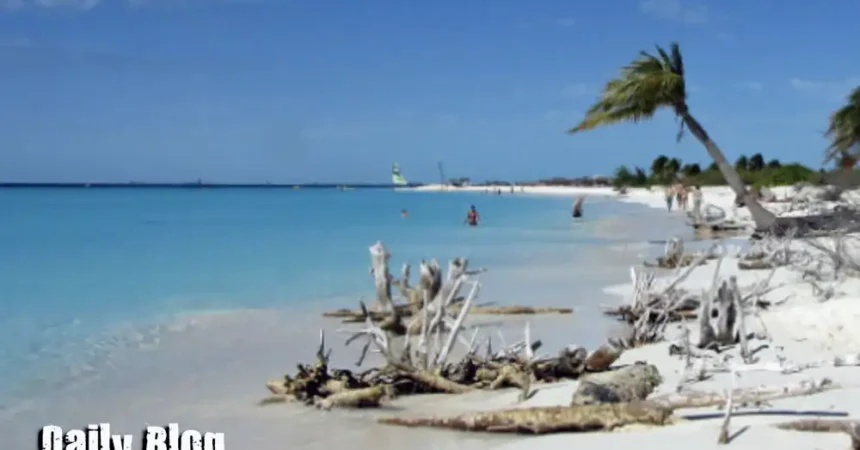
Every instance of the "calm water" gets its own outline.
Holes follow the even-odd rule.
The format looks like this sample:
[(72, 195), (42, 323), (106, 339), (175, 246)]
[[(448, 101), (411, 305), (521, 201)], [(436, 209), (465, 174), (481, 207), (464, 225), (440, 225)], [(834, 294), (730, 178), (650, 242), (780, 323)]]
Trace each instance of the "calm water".
[[(423, 258), (468, 256), (475, 266), (489, 267), (486, 296), (500, 303), (522, 302), (536, 287), (513, 275), (551, 268), (564, 271), (585, 246), (610, 242), (598, 237), (600, 218), (618, 214), (631, 206), (595, 198), (586, 203), (587, 220), (574, 223), (570, 217), (571, 198), (505, 195), (398, 192), (379, 190), (336, 191), (332, 190), (152, 189), (21, 189), (0, 191), (0, 207), (4, 213), (0, 226), (0, 308), (0, 408), (33, 392), (43, 392), (107, 369), (114, 354), (156, 344), (176, 317), (203, 312), (253, 308), (301, 309), (354, 305), (359, 295), (372, 296), (367, 246), (382, 238), (393, 254), (394, 271), (406, 260), (415, 264)], [(477, 205), (485, 224), (475, 230), (462, 224), (468, 205)], [(569, 295), (563, 292), (536, 303), (570, 303)], [(404, 207), (411, 213), (407, 220), (399, 215)], [(556, 273), (553, 282), (570, 278)], [(595, 283), (587, 285), (596, 292), (600, 287)], [(577, 274), (587, 278), (587, 269)]]

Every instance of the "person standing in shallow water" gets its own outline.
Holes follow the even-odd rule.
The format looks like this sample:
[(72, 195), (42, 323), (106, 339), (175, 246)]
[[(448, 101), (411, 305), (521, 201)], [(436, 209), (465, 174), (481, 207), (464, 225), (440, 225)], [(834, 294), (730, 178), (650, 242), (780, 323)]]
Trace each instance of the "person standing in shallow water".
[(480, 221), (480, 217), (474, 205), (471, 205), (469, 211), (467, 212), (467, 216), (465, 222), (470, 226), (474, 227), (478, 225)]
[(572, 215), (574, 218), (578, 218), (582, 217), (582, 205), (584, 201), (584, 197), (580, 196), (575, 202), (573, 206)]

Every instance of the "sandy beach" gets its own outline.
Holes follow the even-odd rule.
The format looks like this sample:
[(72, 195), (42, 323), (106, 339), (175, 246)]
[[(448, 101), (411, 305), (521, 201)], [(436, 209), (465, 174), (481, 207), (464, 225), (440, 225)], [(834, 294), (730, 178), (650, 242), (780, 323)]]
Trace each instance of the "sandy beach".
[[(50, 400), (51, 422), (68, 428), (78, 426), (81, 420), (110, 420), (113, 427), (131, 433), (143, 424), (178, 422), (184, 427), (225, 432), (229, 448), (254, 448), (261, 450), (285, 448), (335, 448), (348, 445), (359, 448), (469, 449), (496, 448), (526, 450), (535, 447), (558, 449), (594, 444), (633, 449), (648, 445), (677, 449), (693, 446), (716, 447), (723, 412), (715, 408), (685, 409), (677, 414), (686, 420), (664, 427), (631, 426), (611, 432), (569, 433), (540, 436), (505, 435), (394, 427), (376, 424), (378, 417), (444, 415), (515, 408), (569, 405), (578, 381), (534, 385), (531, 398), (518, 403), (519, 390), (481, 391), (459, 395), (423, 395), (397, 398), (381, 409), (321, 411), (296, 404), (259, 406), (254, 403), (265, 395), (264, 382), (312, 358), (318, 330), (323, 329), (330, 338), (333, 367), (353, 368), (359, 348), (342, 346), (344, 336), (336, 331), (343, 325), (319, 317), (319, 311), (248, 310), (240, 313), (215, 314), (176, 324), (177, 333), (163, 333), (150, 354), (112, 362), (120, 377), (99, 379), (99, 398), (93, 398), (85, 385), (67, 389), (62, 397)], [(750, 332), (767, 332), (768, 340), (753, 340), (751, 346), (769, 345), (757, 354), (759, 364), (803, 365), (859, 352), (860, 334), (853, 325), (860, 317), (860, 280), (851, 277), (832, 284), (834, 294), (823, 302), (799, 271), (784, 266), (775, 270), (739, 270), (737, 255), (727, 254), (721, 261), (720, 277), (736, 276), (743, 290), (769, 277), (770, 290), (761, 296), (775, 305), (761, 313), (761, 321), (749, 320)], [(860, 386), (855, 381), (860, 374), (860, 367), (821, 367), (790, 373), (759, 371), (742, 374), (737, 387), (775, 386), (825, 377), (844, 386), (818, 395), (777, 400), (754, 408), (742, 408), (731, 421), (732, 447), (750, 449), (775, 444), (788, 449), (845, 449), (849, 439), (841, 433), (803, 433), (775, 429), (771, 424), (795, 419), (827, 416), (854, 417), (860, 414)], [(511, 342), (521, 338), (527, 321), (534, 339), (541, 339), (548, 355), (571, 343), (593, 348), (607, 336), (612, 320), (595, 321), (592, 309), (601, 307), (591, 298), (571, 316), (538, 316), (491, 320)], [(673, 393), (685, 373), (684, 357), (669, 355), (669, 347), (688, 326), (696, 339), (695, 322), (670, 324), (666, 341), (625, 351), (615, 365), (645, 361), (656, 366), (664, 380), (653, 395)], [(45, 422), (45, 404), (2, 412), (0, 430), (10, 436), (11, 448), (28, 448), (34, 436), (29, 431)], [(632, 265), (641, 265), (633, 253), (606, 250), (588, 264), (613, 269), (622, 281)], [(679, 287), (695, 293), (712, 285), (716, 261), (695, 267)], [(525, 194), (568, 196), (617, 196), (609, 188), (524, 188)], [(730, 206), (734, 197), (727, 188), (706, 188), (703, 199), (724, 209), (734, 218), (744, 221), (746, 210)], [(635, 188), (616, 200), (664, 209), (661, 192)], [(688, 390), (723, 392), (731, 387), (730, 373), (714, 373), (708, 380), (687, 384)], [(604, 293), (618, 304), (630, 302), (632, 283), (605, 286)], [(685, 228), (670, 228), (648, 219), (668, 239)], [(622, 233), (635, 224), (619, 219), (611, 232)], [(206, 376), (199, 368), (220, 366), (217, 376)], [(779, 198), (791, 194), (790, 188), (774, 189)], [(775, 202), (767, 207), (782, 212), (787, 205)], [(657, 279), (658, 286), (674, 276), (667, 272)], [(540, 283), (540, 272), (524, 277)], [(487, 321), (471, 317), (466, 326)], [(738, 363), (737, 349), (726, 352)], [(127, 373), (137, 374), (131, 387)], [(370, 362), (381, 363), (377, 354)], [(508, 278), (514, 274), (495, 275)]]
[[(769, 270), (738, 270), (738, 257), (723, 257), (719, 274), (721, 278), (736, 276), (740, 286), (752, 286), (769, 277), (771, 289), (761, 298), (777, 305), (762, 313), (749, 331), (768, 334), (770, 340), (755, 343), (768, 346), (759, 353), (757, 364), (784, 366), (808, 364), (831, 360), (835, 357), (856, 358), (860, 349), (860, 333), (854, 325), (860, 317), (860, 279), (850, 277), (831, 283), (833, 294), (824, 301), (798, 270), (786, 267)], [(771, 445), (789, 449), (849, 449), (849, 437), (839, 433), (808, 433), (776, 429), (773, 424), (799, 418), (856, 418), (860, 413), (860, 385), (856, 381), (860, 375), (860, 367), (831, 367), (825, 366), (792, 372), (784, 371), (756, 371), (742, 374), (737, 381), (739, 387), (776, 386), (812, 379), (826, 378), (842, 386), (840, 389), (808, 396), (776, 400), (766, 405), (743, 409), (731, 420), (731, 429), (735, 436), (729, 444), (734, 448), (760, 448)], [(723, 412), (712, 408), (684, 410), (682, 423), (670, 426), (605, 433), (561, 434), (522, 438), (502, 445), (498, 448), (526, 450), (535, 446), (552, 449), (599, 445), (627, 448), (657, 447), (662, 448), (717, 447)], [(684, 373), (683, 357), (669, 355), (669, 345), (681, 336), (683, 327), (688, 327), (695, 338), (695, 322), (672, 325), (667, 333), (667, 341), (626, 351), (619, 360), (620, 365), (646, 361), (657, 366), (664, 380), (653, 395), (667, 394), (675, 391)], [(568, 405), (578, 383), (572, 382), (541, 387), (533, 398), (515, 407)], [(732, 219), (743, 221), (749, 218), (747, 209), (733, 207), (734, 194), (726, 187), (704, 187), (704, 201), (723, 208)], [(556, 187), (524, 187), (521, 192), (529, 194), (576, 196), (580, 195), (617, 196), (608, 188)], [(680, 287), (693, 291), (706, 289), (714, 282), (715, 262), (711, 261), (694, 269)], [(644, 189), (631, 189), (618, 201), (638, 203), (655, 208), (666, 208), (661, 193)], [(731, 374), (715, 372), (708, 380), (686, 386), (698, 391), (724, 392), (731, 387)], [(622, 302), (632, 294), (632, 284), (607, 287), (606, 291), (618, 295)], [(790, 186), (772, 189), (779, 200), (793, 194)], [(777, 213), (786, 213), (788, 205), (784, 203), (768, 203), (767, 207)], [(515, 395), (509, 394), (507, 407), (514, 407)], [(859, 249), (855, 247), (849, 250), (856, 259)], [(736, 365), (740, 359), (736, 352), (732, 355)], [(484, 405), (476, 403), (473, 409), (485, 409)], [(856, 197), (857, 192), (849, 192), (845, 197)]]

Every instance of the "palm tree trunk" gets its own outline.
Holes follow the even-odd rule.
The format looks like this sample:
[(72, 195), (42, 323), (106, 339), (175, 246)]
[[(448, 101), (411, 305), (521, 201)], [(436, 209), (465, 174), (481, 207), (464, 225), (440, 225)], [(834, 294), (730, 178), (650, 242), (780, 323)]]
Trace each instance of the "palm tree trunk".
[(756, 226), (756, 230), (762, 231), (770, 229), (776, 223), (776, 216), (771, 212), (764, 208), (750, 193), (746, 188), (738, 173), (734, 169), (711, 138), (704, 129), (692, 115), (686, 111), (681, 111), (680, 115), (688, 129), (705, 147), (708, 153), (717, 165), (725, 179), (736, 195), (743, 199), (751, 214)]

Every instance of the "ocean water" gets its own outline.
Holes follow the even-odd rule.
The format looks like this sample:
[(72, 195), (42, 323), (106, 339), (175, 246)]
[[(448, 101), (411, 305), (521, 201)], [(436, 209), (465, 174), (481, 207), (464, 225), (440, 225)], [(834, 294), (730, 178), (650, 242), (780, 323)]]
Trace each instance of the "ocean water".
[[(254, 331), (261, 333), (253, 345), (284, 330), (283, 320), (318, 316), (319, 309), (356, 306), (359, 296), (372, 297), (368, 246), (381, 239), (392, 253), (392, 272), (399, 272), (400, 264), (435, 257), (443, 263), (454, 256), (467, 256), (474, 267), (488, 267), (481, 298), (497, 303), (592, 306), (606, 283), (622, 281), (627, 273), (612, 265), (605, 249), (634, 245), (648, 238), (642, 231), (645, 224), (660, 227), (653, 212), (598, 197), (587, 199), (584, 220), (570, 219), (571, 198), (512, 194), (394, 192), (390, 190), (182, 189), (0, 189), (0, 207), (4, 212), (0, 227), (0, 343), (0, 414), (0, 422), (14, 415), (20, 403), (67, 394), (75, 386), (89, 382), (93, 385), (137, 364), (154, 373), (151, 349), (183, 356), (207, 347), (212, 353), (196, 369), (211, 374), (212, 365), (224, 364), (225, 354), (248, 353), (237, 343)], [(466, 209), (474, 203), (484, 222), (477, 229), (463, 226)], [(206, 317), (218, 317), (217, 326), (196, 333), (188, 328)], [(115, 393), (128, 388), (130, 378), (113, 376)], [(621, 227), (616, 218), (630, 216), (641, 222)], [(99, 390), (79, 391), (82, 398), (92, 398)], [(409, 209), (409, 218), (401, 218), (400, 210)], [(588, 320), (579, 327), (590, 331)]]

